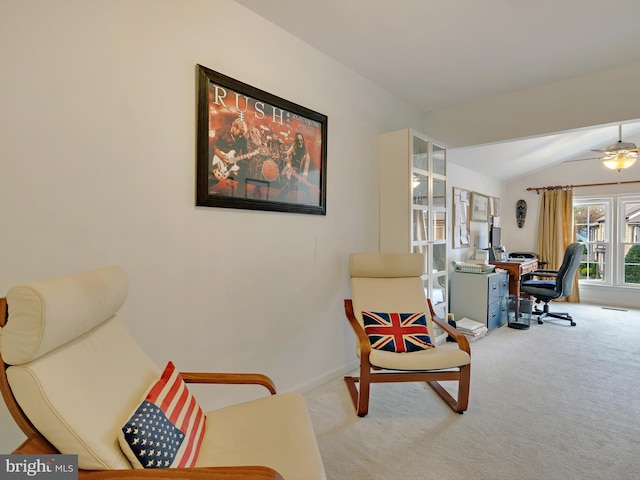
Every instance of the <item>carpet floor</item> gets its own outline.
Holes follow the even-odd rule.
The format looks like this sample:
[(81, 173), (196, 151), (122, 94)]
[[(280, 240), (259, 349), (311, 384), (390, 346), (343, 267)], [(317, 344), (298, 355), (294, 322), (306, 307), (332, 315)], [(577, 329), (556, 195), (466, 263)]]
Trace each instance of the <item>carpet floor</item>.
[(452, 480), (463, 479), (557, 480), (561, 479), (600, 480), (623, 480), (640, 478), (640, 310), (617, 311), (590, 305), (561, 303), (552, 305), (552, 310), (569, 311), (578, 325), (570, 328), (568, 321), (550, 320), (539, 326), (534, 319), (529, 330), (517, 330), (504, 326), (472, 344), (472, 373), (469, 408), (463, 415), (453, 413), (427, 385), (419, 383), (374, 384), (371, 388), (369, 415), (363, 418), (356, 417), (343, 378), (335, 379), (305, 394), (329, 480), (426, 479)]

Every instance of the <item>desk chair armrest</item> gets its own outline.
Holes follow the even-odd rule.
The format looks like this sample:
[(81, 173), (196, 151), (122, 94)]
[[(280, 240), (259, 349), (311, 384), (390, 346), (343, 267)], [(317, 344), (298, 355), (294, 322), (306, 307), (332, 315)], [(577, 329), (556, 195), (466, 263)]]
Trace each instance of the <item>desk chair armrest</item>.
[(534, 277), (553, 278), (557, 277), (559, 271), (555, 270), (546, 270), (537, 270), (530, 272), (524, 273), (521, 277), (520, 281), (525, 281), (530, 279)]
[(253, 384), (261, 385), (268, 389), (272, 395), (276, 394), (276, 388), (274, 382), (267, 376), (255, 373), (224, 373), (202, 372), (179, 372), (186, 383), (203, 384)]

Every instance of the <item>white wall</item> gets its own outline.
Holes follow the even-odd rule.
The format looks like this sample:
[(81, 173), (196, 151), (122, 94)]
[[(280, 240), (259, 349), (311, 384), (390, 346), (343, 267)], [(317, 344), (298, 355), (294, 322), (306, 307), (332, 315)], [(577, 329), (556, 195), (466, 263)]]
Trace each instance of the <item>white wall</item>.
[(640, 97), (637, 92), (640, 79), (640, 62), (625, 66), (543, 86), (509, 93), (458, 106), (447, 110), (432, 112), (425, 116), (425, 129), (450, 148), (484, 144), (529, 137), (579, 128), (636, 119), (640, 117)]
[[(381, 132), (422, 127), (421, 113), (231, 0), (3, 0), (0, 4), (0, 93), (0, 219), (0, 296), (13, 284), (114, 264), (123, 265), (130, 277), (130, 294), (122, 314), (142, 346), (160, 366), (170, 359), (182, 370), (259, 371), (272, 376), (280, 390), (305, 390), (355, 365), (353, 336), (344, 317), (342, 299), (348, 296), (347, 256), (351, 252), (378, 250), (378, 136)], [(327, 216), (195, 207), (196, 67), (198, 63), (328, 116)], [(9, 452), (21, 439), (3, 406), (0, 410), (1, 451)], [(222, 396), (218, 389), (200, 398), (206, 409), (243, 395)]]
[[(630, 168), (619, 173), (606, 168), (598, 160), (592, 161), (564, 163), (528, 176), (510, 181), (506, 187), (504, 202), (513, 213), (504, 219), (506, 234), (514, 239), (512, 251), (518, 250), (535, 251), (536, 245), (541, 196), (534, 191), (527, 191), (527, 188), (556, 185), (577, 185), (635, 180), (640, 180), (640, 175), (637, 169)], [(582, 285), (580, 289), (581, 302), (611, 306), (640, 308), (640, 300), (637, 290), (620, 287), (592, 286)], [(574, 196), (591, 196), (633, 194), (640, 194), (640, 183), (631, 183), (590, 187), (578, 187), (573, 190)], [(528, 206), (527, 218), (523, 229), (518, 229), (515, 218), (515, 204), (519, 198), (526, 199)]]
[[(448, 167), (447, 177), (449, 185), (448, 212), (448, 225), (453, 226), (453, 196), (452, 192), (453, 188), (458, 188), (479, 193), (487, 196), (496, 197), (502, 197), (501, 182), (495, 180), (452, 163), (452, 155), (448, 154)], [(449, 261), (463, 261), (473, 257), (474, 251), (473, 245), (466, 248), (450, 248), (449, 253)], [(476, 222), (471, 222), (470, 226), (472, 238), (479, 233), (483, 235), (488, 235), (488, 223)]]
[[(424, 128), (427, 133), (451, 148), (478, 145), (570, 130), (582, 127), (619, 122), (640, 118), (640, 98), (637, 94), (640, 81), (640, 62), (626, 66), (548, 85), (489, 98), (425, 115)], [(571, 185), (609, 182), (618, 180), (640, 180), (640, 169), (626, 169), (619, 178), (618, 173), (607, 169), (596, 161), (565, 164), (502, 184), (501, 209), (502, 240), (509, 251), (535, 251), (539, 210), (539, 195), (526, 191), (527, 187), (554, 185)], [(636, 289), (582, 287), (581, 301), (606, 305), (640, 307)], [(640, 183), (605, 187), (582, 188), (574, 190), (574, 195), (633, 193), (640, 193)], [(515, 216), (515, 204), (520, 198), (528, 202), (527, 217), (523, 229), (517, 227)], [(455, 163), (455, 152), (450, 152), (449, 159)], [(454, 249), (452, 257), (457, 257)], [(477, 162), (482, 163), (480, 155)]]

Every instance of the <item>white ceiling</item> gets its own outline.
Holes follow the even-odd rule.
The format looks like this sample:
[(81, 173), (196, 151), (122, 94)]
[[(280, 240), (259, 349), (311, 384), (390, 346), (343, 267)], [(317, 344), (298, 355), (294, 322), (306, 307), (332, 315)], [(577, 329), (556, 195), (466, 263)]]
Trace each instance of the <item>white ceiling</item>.
[[(445, 109), (484, 98), (539, 86), (634, 63), (640, 62), (640, 0), (235, 0), (241, 4), (386, 89), (426, 112)], [(478, 169), (477, 157), (483, 158), (482, 170), (493, 169), (503, 181), (578, 156), (593, 156), (589, 149), (600, 149), (618, 141), (618, 127), (609, 126), (486, 146), (450, 149), (449, 160), (472, 170)], [(623, 140), (640, 144), (640, 122), (623, 126)], [(485, 157), (496, 164), (487, 166)]]
[[(464, 148), (449, 149), (447, 153), (448, 160), (456, 164), (480, 173), (492, 172), (491, 177), (503, 181), (515, 178), (548, 168), (558, 163), (580, 159), (590, 159), (589, 162), (596, 162), (601, 153), (591, 151), (591, 149), (603, 149), (619, 140), (619, 125), (608, 125), (581, 129), (557, 134)], [(640, 145), (640, 122), (624, 123), (622, 130), (622, 140)]]

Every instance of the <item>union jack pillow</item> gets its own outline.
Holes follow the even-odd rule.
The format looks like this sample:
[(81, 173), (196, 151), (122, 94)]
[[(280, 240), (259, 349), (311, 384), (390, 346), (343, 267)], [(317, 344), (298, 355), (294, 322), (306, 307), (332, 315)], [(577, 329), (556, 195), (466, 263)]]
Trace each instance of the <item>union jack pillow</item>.
[(372, 347), (376, 349), (400, 353), (420, 351), (434, 347), (428, 331), (425, 313), (384, 313), (363, 311), (362, 315), (364, 323), (364, 328)]
[(184, 381), (172, 362), (169, 362), (159, 379), (152, 384), (142, 401), (122, 428), (119, 437), (120, 446), (131, 462), (134, 468), (154, 468), (191, 467), (195, 466), (205, 430), (205, 417), (202, 410), (188, 389)]

